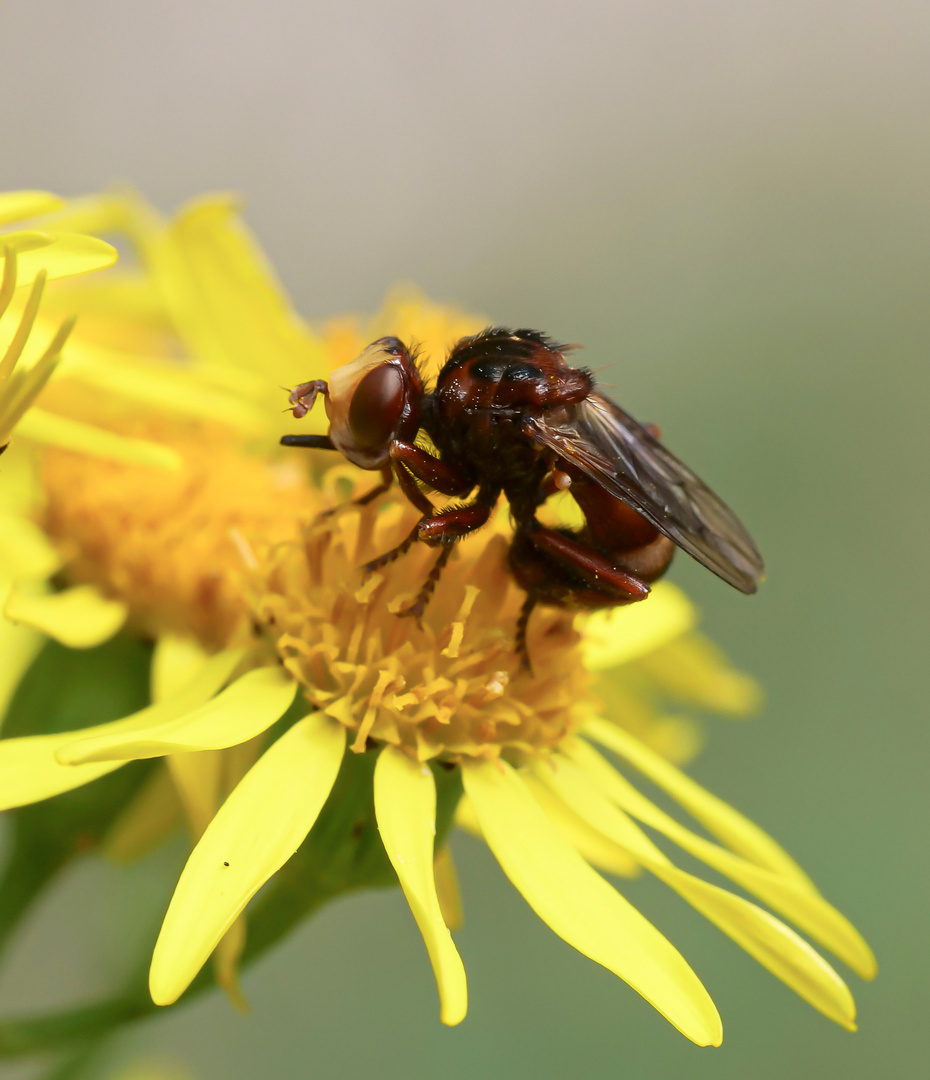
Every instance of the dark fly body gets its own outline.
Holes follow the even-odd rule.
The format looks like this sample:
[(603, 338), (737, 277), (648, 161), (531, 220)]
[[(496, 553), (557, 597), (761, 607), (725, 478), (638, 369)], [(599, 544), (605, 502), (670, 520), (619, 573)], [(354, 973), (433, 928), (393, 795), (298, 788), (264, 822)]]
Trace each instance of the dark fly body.
[[(526, 662), (526, 628), (532, 608), (539, 603), (585, 611), (645, 600), (651, 584), (666, 571), (677, 546), (745, 594), (754, 592), (764, 570), (760, 555), (740, 521), (698, 477), (663, 446), (655, 429), (640, 424), (597, 390), (590, 372), (565, 363), (567, 349), (537, 331), (494, 328), (458, 342), (428, 392), (411, 351), (397, 338), (383, 338), (371, 344), (358, 359), (334, 372), (328, 383), (318, 380), (294, 388), (289, 399), (296, 419), (304, 416), (322, 394), (330, 424), (328, 436), (285, 436), (284, 445), (334, 449), (362, 468), (381, 471), (381, 483), (356, 502), (369, 502), (396, 481), (422, 516), (404, 542), (366, 566), (369, 572), (394, 560), (419, 541), (441, 548), (430, 575), (405, 614), (422, 615), (455, 542), (485, 524), (501, 494), (508, 499), (515, 527), (508, 560), (511, 574), (527, 595), (518, 626), (517, 648)], [(586, 521), (580, 529), (550, 529), (538, 521), (536, 512), (547, 497), (567, 489)], [(420, 486), (460, 501), (437, 511)], [(421, 431), (430, 437), (435, 454), (416, 444)]]

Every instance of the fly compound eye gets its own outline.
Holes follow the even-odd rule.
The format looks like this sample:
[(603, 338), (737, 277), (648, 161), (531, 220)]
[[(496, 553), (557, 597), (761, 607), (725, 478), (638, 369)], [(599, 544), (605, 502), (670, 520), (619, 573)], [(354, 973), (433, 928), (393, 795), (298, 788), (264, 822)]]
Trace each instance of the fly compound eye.
[(330, 373), (326, 409), (330, 422), (329, 437), (335, 448), (344, 454), (349, 461), (366, 469), (382, 468), (390, 462), (390, 445), (394, 439), (414, 441), (419, 427), (420, 401), (423, 394), (422, 381), (406, 347), (397, 338), (382, 338), (372, 343), (353, 361)]
[(405, 380), (399, 365), (388, 362), (375, 367), (363, 376), (352, 395), (348, 412), (348, 419), (352, 434), (359, 448), (372, 451), (385, 447), (394, 435), (404, 409), (405, 401)]

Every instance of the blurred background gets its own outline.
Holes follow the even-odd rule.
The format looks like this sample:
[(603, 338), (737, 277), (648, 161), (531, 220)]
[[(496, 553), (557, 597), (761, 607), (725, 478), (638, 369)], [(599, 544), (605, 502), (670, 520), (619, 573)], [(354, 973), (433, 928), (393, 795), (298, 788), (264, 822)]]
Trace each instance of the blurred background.
[[(400, 894), (359, 895), (326, 911), (245, 975), (253, 1015), (243, 1020), (217, 994), (131, 1030), (89, 1074), (108, 1080), (140, 1055), (170, 1059), (202, 1080), (337, 1078), (672, 1077), (773, 1080), (786, 1077), (911, 1078), (925, 1075), (927, 812), (926, 622), (930, 189), (930, 10), (924, 2), (758, 2), (474, 0), (470, 3), (254, 1), (7, 0), (0, 9), (0, 188), (41, 187), (73, 196), (129, 180), (166, 211), (205, 190), (234, 189), (300, 311), (311, 320), (376, 307), (392, 282), (414, 280), (434, 297), (586, 345), (584, 357), (632, 414), (661, 423), (667, 442), (736, 507), (766, 554), (769, 579), (750, 601), (680, 557), (671, 575), (697, 598), (709, 633), (766, 686), (766, 713), (749, 723), (716, 721), (692, 774), (776, 835), (874, 945), (882, 969), (874, 985), (852, 979), (862, 1031), (849, 1036), (803, 1004), (661, 886), (638, 881), (627, 891), (688, 956), (717, 1000), (727, 1030), (723, 1049), (697, 1051), (613, 977), (573, 952), (533, 917), (481, 845), (463, 836), (455, 843), (468, 919), (459, 939), (470, 977), (471, 1014), (458, 1030), (441, 1029), (426, 955)], [(28, 928), (0, 982), (4, 1014), (103, 990), (124, 924), (164, 906), (166, 864), (181, 864), (180, 848), (126, 874), (89, 859), (74, 870)], [(24, 1066), (0, 1066), (1, 1077), (31, 1076)]]

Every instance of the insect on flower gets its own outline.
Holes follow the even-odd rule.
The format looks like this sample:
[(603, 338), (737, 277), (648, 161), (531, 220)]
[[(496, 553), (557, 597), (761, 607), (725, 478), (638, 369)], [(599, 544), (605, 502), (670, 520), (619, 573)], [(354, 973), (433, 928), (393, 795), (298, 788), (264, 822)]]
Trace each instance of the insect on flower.
[[(566, 347), (535, 331), (492, 328), (455, 344), (431, 391), (427, 391), (414, 353), (395, 337), (382, 338), (369, 345), (356, 360), (334, 372), (328, 384), (321, 379), (301, 384), (289, 394), (294, 417), (303, 418), (322, 394), (330, 424), (329, 434), (284, 436), (283, 445), (335, 449), (361, 468), (381, 471), (381, 483), (355, 502), (367, 503), (388, 489), (395, 479), (422, 517), (401, 544), (363, 567), (370, 572), (396, 559), (418, 541), (442, 548), (416, 599), (402, 614), (422, 615), (455, 542), (486, 523), (501, 493), (508, 499), (515, 527), (508, 562), (514, 579), (527, 594), (517, 631), (518, 650), (526, 662), (526, 626), (536, 603), (586, 610), (629, 604), (647, 598), (650, 584), (667, 570), (677, 545), (742, 593), (755, 593), (764, 566), (754, 543), (735, 515), (695, 474), (662, 445), (656, 429), (640, 424), (597, 390), (591, 372), (565, 363)], [(548, 528), (537, 519), (538, 508), (558, 490), (568, 490), (586, 521), (581, 529)], [(420, 485), (444, 495), (469, 501), (436, 510)], [(436, 453), (416, 444), (421, 431), (430, 438)]]

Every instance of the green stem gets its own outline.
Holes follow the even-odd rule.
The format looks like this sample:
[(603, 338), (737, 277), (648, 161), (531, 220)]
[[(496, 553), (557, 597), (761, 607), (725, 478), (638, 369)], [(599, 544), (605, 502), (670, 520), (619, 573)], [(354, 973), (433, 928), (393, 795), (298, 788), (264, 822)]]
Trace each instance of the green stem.
[[(154, 1004), (149, 996), (146, 971), (134, 977), (123, 992), (95, 1004), (32, 1016), (0, 1021), (0, 1060), (23, 1057), (73, 1044), (77, 1041), (98, 1040), (120, 1026), (166, 1010)], [(240, 964), (244, 970), (291, 930), (294, 926), (314, 913), (338, 894), (330, 889), (308, 890), (307, 874), (286, 874), (256, 907), (250, 923), (250, 931)], [(185, 993), (182, 1000), (168, 1009), (189, 1003), (214, 986), (211, 969), (205, 966)]]
[[(338, 896), (361, 889), (397, 886), (397, 880), (385, 853), (376, 825), (372, 796), (375, 753), (348, 754), (323, 813), (300, 849), (277, 874), (249, 912), (249, 932), (240, 967), (246, 968), (298, 924)], [(0, 1059), (24, 1056), (101, 1038), (114, 1028), (166, 1010), (153, 1004), (149, 996), (145, 971), (140, 971), (121, 994), (95, 1004), (32, 1017), (0, 1021)], [(459, 771), (435, 770), (437, 789), (437, 846), (446, 838), (461, 791)], [(214, 985), (210, 966), (204, 967), (178, 1004), (186, 1004)]]
[(77, 1048), (55, 1062), (50, 1071), (42, 1076), (41, 1080), (78, 1080), (82, 1076), (91, 1075), (86, 1070), (98, 1055), (107, 1033), (100, 1037), (80, 1044)]
[[(153, 1003), (148, 993), (147, 972), (134, 978), (123, 992), (94, 1004), (38, 1015), (0, 1021), (0, 1060), (23, 1057), (89, 1040), (97, 1040), (121, 1026), (167, 1010)], [(256, 909), (255, 930), (249, 934), (240, 967), (245, 969), (298, 923), (323, 906), (334, 894), (320, 894), (308, 905), (306, 896), (289, 887), (276, 887)], [(166, 1008), (172, 1009), (190, 1002), (214, 986), (211, 970), (206, 966), (185, 993), (181, 1001)]]
[(117, 1026), (140, 1018), (155, 1009), (145, 993), (141, 999), (136, 993), (117, 997), (90, 1005), (38, 1016), (7, 1020), (0, 1023), (0, 1058), (22, 1057), (80, 1041), (97, 1039)]

